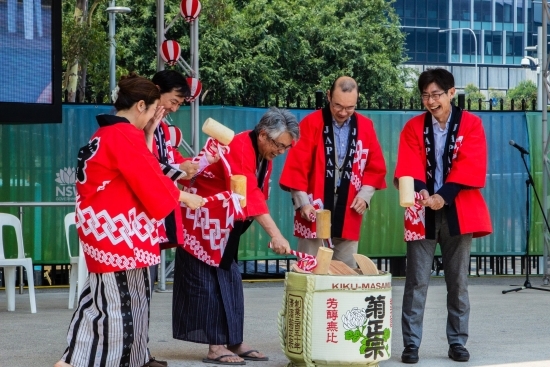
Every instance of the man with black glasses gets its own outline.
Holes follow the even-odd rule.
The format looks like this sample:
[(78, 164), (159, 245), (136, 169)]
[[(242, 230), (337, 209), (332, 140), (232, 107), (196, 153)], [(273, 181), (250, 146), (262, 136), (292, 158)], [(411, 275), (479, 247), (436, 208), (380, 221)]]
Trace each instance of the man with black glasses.
[(294, 234), (298, 239), (298, 251), (315, 255), (319, 247), (323, 245), (322, 240), (316, 238), (315, 209), (331, 210), (331, 240), (334, 247), (334, 259), (342, 261), (352, 268), (357, 267), (353, 254), (357, 254), (359, 237), (363, 216), (375, 191), (386, 187), (385, 179), (386, 169), (385, 161), (371, 120), (355, 112), (358, 96), (357, 83), (351, 77), (343, 76), (338, 78), (327, 92), (328, 106), (305, 117), (300, 124), (300, 139), (294, 148), (290, 150), (280, 179), (281, 188), (291, 192), (295, 211)]
[(422, 325), (429, 280), (436, 246), (440, 243), (447, 289), (447, 309), (448, 313), (446, 330), (449, 347), (447, 356), (456, 361), (469, 361), (470, 355), (465, 346), (468, 336), (468, 325), (470, 308), (468, 293), (468, 276), (472, 238), (490, 234), (492, 230), (488, 209), (480, 191), (485, 184), (487, 165), (487, 148), (484, 130), (480, 118), (451, 104), (456, 92), (453, 75), (444, 68), (426, 69), (418, 78), (418, 87), (427, 112), (408, 120), (401, 133), (394, 182), (397, 186), (399, 177), (408, 176), (414, 177), (414, 190), (422, 196), (414, 207), (407, 209), (405, 216), (405, 239), (407, 246), (406, 280), (402, 308), (402, 329), (404, 348), (401, 358), (403, 363), (418, 363), (419, 357), (418, 352), (422, 337)]

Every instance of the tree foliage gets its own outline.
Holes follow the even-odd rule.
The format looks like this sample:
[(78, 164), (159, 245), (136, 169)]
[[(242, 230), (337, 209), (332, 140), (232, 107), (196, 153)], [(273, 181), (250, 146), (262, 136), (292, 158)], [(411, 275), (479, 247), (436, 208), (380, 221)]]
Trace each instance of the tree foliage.
[[(475, 108), (479, 105), (480, 98), (482, 102), (486, 100), (486, 98), (484, 94), (480, 92), (479, 88), (472, 83), (468, 83), (464, 89), (464, 92), (466, 101), (470, 100), (471, 106)], [(482, 109), (485, 109), (486, 105), (485, 103), (482, 103)]]
[(536, 101), (537, 97), (537, 88), (536, 84), (529, 80), (521, 81), (516, 87), (511, 89), (506, 93), (490, 88), (488, 92), (489, 97), (488, 101), (484, 94), (480, 92), (478, 88), (473, 84), (468, 84), (464, 90), (466, 100), (470, 100), (472, 108), (477, 109), (479, 99), (482, 99), (481, 110), (489, 110), (489, 105), (493, 99), (497, 99), (497, 106), (493, 105), (493, 109), (500, 109), (501, 100), (503, 110), (511, 110), (511, 101), (514, 100), (514, 109), (521, 109), (522, 99), (526, 104), (525, 108), (529, 109), (533, 101)]
[[(100, 91), (108, 89), (108, 48), (109, 46), (108, 35), (105, 31), (101, 16), (94, 17), (94, 11), (99, 3), (97, 0), (92, 4), (89, 11), (84, 14), (80, 14), (81, 10), (74, 7), (78, 4), (73, 0), (63, 0), (62, 7), (63, 14), (62, 23), (62, 44), (63, 56), (62, 61), (64, 70), (66, 70), (64, 77), (64, 84), (66, 89), (70, 75), (68, 75), (73, 65), (77, 65), (78, 78), (88, 79), (85, 76), (89, 74), (90, 84), (80, 83), (82, 90), (80, 90), (82, 100), (86, 89), (90, 93), (96, 94)], [(78, 18), (75, 14), (79, 14)]]
[(524, 80), (519, 83), (516, 87), (509, 90), (507, 94), (508, 99), (513, 99), (516, 101), (520, 101), (523, 99), (530, 101), (537, 98), (537, 85), (530, 80)]
[[(230, 0), (202, 0), (202, 10), (199, 21), (200, 78), (203, 84), (203, 90), (225, 98), (247, 103), (278, 95), (282, 98), (311, 95), (317, 90), (326, 90), (337, 76), (349, 75), (357, 79), (362, 96), (387, 98), (406, 95), (405, 83), (410, 72), (408, 68), (397, 67), (405, 61), (404, 36), (398, 27), (398, 19), (390, 3), (384, 0), (252, 0), (248, 1)], [(117, 0), (117, 6), (129, 6), (133, 10), (128, 16), (117, 15), (117, 77), (131, 70), (150, 78), (156, 71), (156, 0)], [(180, 18), (167, 32), (166, 38), (177, 40), (182, 48), (182, 57), (189, 61), (189, 25)], [(95, 67), (108, 71), (108, 66), (104, 68), (108, 50), (94, 50), (102, 56), (90, 63), (89, 77), (93, 86), (104, 88), (108, 80)], [(87, 41), (99, 41), (101, 30), (107, 37), (108, 31), (106, 8), (108, 1), (95, 0), (99, 3), (93, 17), (98, 37), (87, 37)], [(165, 24), (169, 24), (179, 13), (179, 2), (165, 1)], [(103, 82), (94, 78), (96, 73), (102, 77)], [(85, 51), (93, 49), (84, 42)]]
[(404, 38), (398, 27), (397, 18), (389, 2), (381, 0), (338, 0), (328, 2), (324, 0), (252, 0), (243, 5), (240, 10), (234, 6), (228, 5), (229, 18), (214, 26), (206, 22), (201, 23), (201, 76), (208, 89), (244, 100), (260, 98), (265, 94), (291, 95), (311, 94), (316, 90), (326, 90), (337, 76), (350, 75), (358, 81), (361, 93), (375, 98), (394, 96), (405, 92), (403, 80), (406, 69), (397, 68), (404, 60), (403, 44)]

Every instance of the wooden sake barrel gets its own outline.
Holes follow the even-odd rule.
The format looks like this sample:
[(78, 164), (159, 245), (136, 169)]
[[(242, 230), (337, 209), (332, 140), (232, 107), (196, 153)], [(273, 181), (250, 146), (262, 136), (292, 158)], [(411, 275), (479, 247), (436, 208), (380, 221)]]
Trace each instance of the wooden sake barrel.
[(283, 350), (290, 362), (289, 366), (302, 367), (329, 366), (334, 367), (355, 366), (378, 366), (379, 362), (389, 359), (391, 355), (392, 313), (392, 290), (390, 273), (383, 273), (376, 275), (320, 275), (291, 272), (286, 272), (283, 306), (279, 314), (278, 326)]

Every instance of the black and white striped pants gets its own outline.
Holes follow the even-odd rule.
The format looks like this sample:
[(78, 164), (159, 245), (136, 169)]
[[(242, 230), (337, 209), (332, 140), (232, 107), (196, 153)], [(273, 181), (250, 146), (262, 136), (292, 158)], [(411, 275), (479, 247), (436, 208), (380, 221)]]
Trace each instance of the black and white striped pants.
[(75, 367), (142, 367), (148, 360), (147, 348), (149, 321), (150, 291), (149, 269), (145, 268), (109, 273), (90, 273), (84, 287), (76, 310), (70, 324), (67, 337), (68, 346), (61, 360)]

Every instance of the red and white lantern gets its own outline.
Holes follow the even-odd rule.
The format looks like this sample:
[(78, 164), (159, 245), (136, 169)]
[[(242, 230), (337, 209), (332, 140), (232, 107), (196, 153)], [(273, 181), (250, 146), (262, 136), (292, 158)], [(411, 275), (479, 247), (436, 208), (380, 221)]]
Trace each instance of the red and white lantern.
[(182, 145), (183, 141), (182, 131), (177, 127), (173, 125), (169, 125), (168, 128), (170, 136), (170, 141), (172, 146), (177, 148), (178, 147)]
[(165, 63), (169, 65), (175, 65), (181, 54), (181, 48), (178, 42), (171, 40), (164, 40), (161, 46), (161, 56)]
[(187, 103), (188, 102), (193, 102), (200, 94), (202, 90), (202, 84), (199, 79), (189, 77), (191, 78), (187, 78), (187, 83), (191, 91), (191, 96), (186, 98)]
[(199, 0), (182, 0), (180, 4), (180, 11), (182, 16), (186, 22), (193, 22), (199, 16), (201, 9), (201, 4)]

